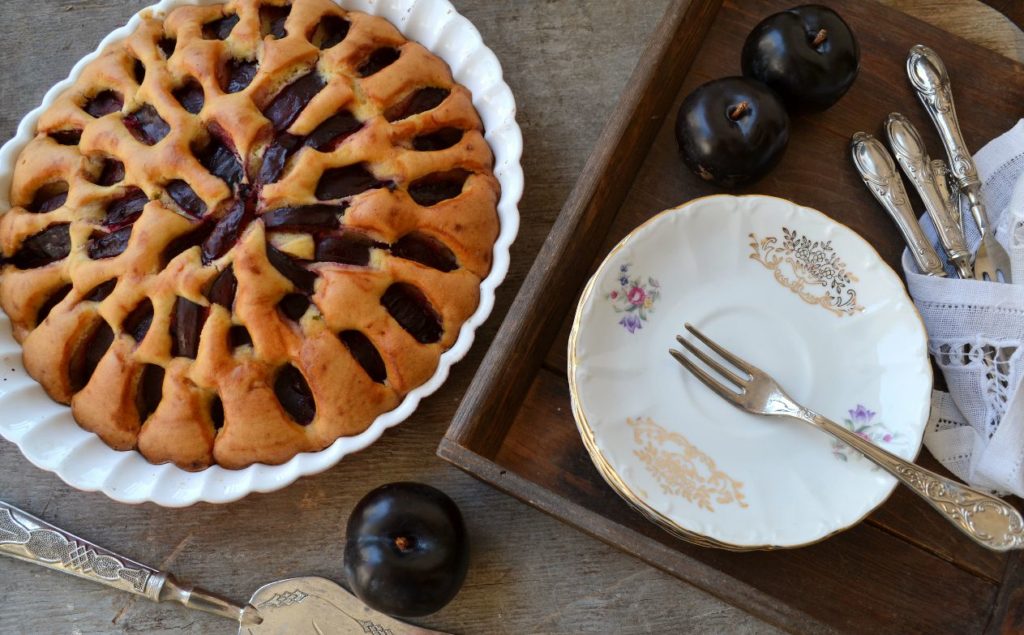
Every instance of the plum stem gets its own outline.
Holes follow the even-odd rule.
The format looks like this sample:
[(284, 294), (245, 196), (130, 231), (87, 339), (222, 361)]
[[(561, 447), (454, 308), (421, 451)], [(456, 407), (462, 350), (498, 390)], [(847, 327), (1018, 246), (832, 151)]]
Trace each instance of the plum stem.
[(729, 110), (728, 115), (732, 121), (736, 121), (740, 119), (749, 109), (749, 104), (747, 101), (743, 101), (738, 104), (734, 106)]
[(827, 29), (823, 28), (816, 33), (811, 45), (817, 48), (826, 41), (828, 37)]

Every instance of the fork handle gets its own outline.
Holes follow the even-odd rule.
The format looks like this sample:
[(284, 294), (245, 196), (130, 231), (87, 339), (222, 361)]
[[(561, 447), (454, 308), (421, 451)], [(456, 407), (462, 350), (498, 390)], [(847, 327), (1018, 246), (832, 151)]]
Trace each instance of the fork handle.
[(924, 499), (972, 540), (987, 548), (998, 551), (1024, 548), (1024, 520), (1015, 508), (1001, 499), (942, 476), (899, 457), (867, 441), (848, 429), (806, 408), (800, 408), (792, 415), (821, 429), (849, 445), (886, 470)]

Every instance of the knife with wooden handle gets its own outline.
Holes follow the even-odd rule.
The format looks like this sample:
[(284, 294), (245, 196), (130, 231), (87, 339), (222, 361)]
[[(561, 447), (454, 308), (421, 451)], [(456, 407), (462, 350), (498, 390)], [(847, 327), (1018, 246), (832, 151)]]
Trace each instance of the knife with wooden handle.
[(889, 142), (896, 159), (919, 195), (936, 229), (937, 234), (949, 260), (957, 270), (959, 277), (969, 279), (974, 278), (971, 264), (971, 254), (967, 247), (962, 227), (956, 224), (954, 211), (950, 207), (948, 195), (944, 195), (936, 180), (927, 150), (919, 133), (907, 118), (900, 113), (892, 113), (886, 118), (885, 127)]
[(940, 277), (946, 276), (942, 263), (932, 244), (926, 237), (908, 200), (905, 189), (892, 157), (880, 141), (868, 133), (858, 132), (852, 136), (850, 148), (853, 162), (865, 184), (896, 224), (908, 246), (919, 270), (928, 275)]

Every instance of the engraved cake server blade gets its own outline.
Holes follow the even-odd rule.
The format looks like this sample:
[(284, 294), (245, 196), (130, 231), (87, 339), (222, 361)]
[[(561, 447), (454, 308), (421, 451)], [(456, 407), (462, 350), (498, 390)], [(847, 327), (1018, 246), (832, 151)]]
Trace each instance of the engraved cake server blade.
[(104, 549), (52, 525), (0, 500), (0, 554), (99, 583), (144, 597), (155, 602), (177, 602), (190, 609), (202, 611), (238, 621), (240, 634), (257, 635), (314, 633), (318, 635), (372, 634), (377, 635), (446, 635), (440, 632), (410, 625), (371, 609), (331, 580), (315, 577), (302, 577), (276, 581), (263, 586), (254, 593), (248, 604), (241, 606), (207, 591), (178, 581), (169, 573), (157, 570)]
[(925, 45), (916, 45), (911, 48), (906, 63), (908, 77), (921, 102), (937, 129), (949, 159), (949, 169), (958, 182), (961, 192), (968, 202), (982, 239), (975, 256), (974, 275), (976, 279), (1011, 283), (1011, 273), (1009, 256), (1003, 247), (994, 239), (980, 190), (981, 185), (973, 159), (965, 144), (957, 118), (948, 73), (941, 59), (935, 51)]

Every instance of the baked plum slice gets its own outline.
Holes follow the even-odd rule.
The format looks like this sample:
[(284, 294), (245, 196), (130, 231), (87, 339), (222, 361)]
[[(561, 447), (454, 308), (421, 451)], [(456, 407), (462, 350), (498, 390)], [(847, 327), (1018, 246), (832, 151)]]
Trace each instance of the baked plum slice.
[(42, 323), (56, 305), (60, 303), (68, 294), (74, 286), (70, 284), (66, 284), (53, 291), (40, 306), (37, 310), (36, 315), (35, 324), (38, 325)]
[(241, 161), (234, 151), (217, 135), (213, 135), (211, 140), (207, 146), (195, 154), (200, 163), (209, 172), (227, 183), (230, 187), (234, 187), (242, 181), (245, 175)]
[(197, 81), (190, 79), (173, 91), (173, 95), (176, 99), (186, 111), (192, 114), (199, 114), (205, 105), (205, 93), (203, 87)]
[(360, 163), (343, 167), (329, 169), (324, 171), (318, 183), (315, 194), (318, 200), (335, 200), (350, 197), (372, 189), (378, 189), (387, 186), (385, 182), (378, 180), (368, 169), (365, 164)]
[(66, 181), (55, 181), (40, 188), (34, 195), (33, 200), (25, 209), (33, 213), (46, 213), (54, 210), (64, 205), (67, 199), (69, 191), (68, 185)]
[(335, 46), (344, 40), (348, 33), (350, 28), (350, 22), (341, 17), (333, 15), (323, 17), (309, 38), (312, 44), (323, 50), (329, 49)]
[(87, 385), (100, 361), (106, 353), (113, 341), (114, 337), (113, 330), (101, 316), (89, 336), (82, 340), (69, 360), (68, 374), (73, 392), (78, 392)]
[(339, 235), (330, 235), (322, 238), (316, 243), (315, 257), (316, 261), (338, 263), (359, 266), (368, 266), (370, 261), (371, 248), (381, 248), (387, 246), (374, 241), (364, 234), (353, 231), (346, 231)]
[(176, 300), (170, 327), (170, 332), (172, 340), (171, 356), (176, 357), (184, 357), (192, 359), (196, 359), (198, 352), (200, 334), (208, 313), (206, 308), (179, 296)]
[(441, 104), (450, 95), (450, 90), (436, 87), (429, 87), (419, 89), (400, 102), (387, 109), (384, 116), (390, 123), (431, 110)]
[(306, 138), (305, 145), (321, 152), (330, 152), (337, 148), (347, 138), (362, 128), (363, 124), (350, 111), (342, 111), (324, 121)]
[(153, 364), (145, 364), (140, 374), (135, 402), (140, 422), (145, 422), (148, 418), (157, 408), (162, 398), (162, 389), (165, 373), (163, 367)]
[(212, 232), (202, 245), (202, 259), (204, 264), (208, 264), (224, 255), (237, 243), (239, 238), (251, 219), (252, 215), (245, 199), (240, 199), (235, 201), (230, 211), (216, 223)]
[(169, 134), (170, 130), (169, 126), (152, 105), (146, 104), (124, 118), (124, 124), (135, 139), (144, 144), (151, 146), (157, 143)]
[(415, 286), (405, 283), (395, 283), (388, 288), (381, 298), (381, 304), (403, 329), (419, 342), (425, 344), (439, 342), (443, 331), (439, 317), (423, 293)]
[(285, 412), (296, 422), (303, 425), (311, 423), (316, 413), (316, 405), (310, 387), (301, 372), (294, 366), (290, 364), (281, 368), (274, 383), (274, 391)]
[(207, 298), (214, 304), (218, 304), (229, 310), (232, 308), (237, 289), (237, 281), (233, 271), (233, 267), (229, 266), (220, 273), (214, 280), (207, 294)]
[(26, 239), (14, 256), (8, 261), (20, 270), (38, 268), (66, 258), (70, 252), (71, 245), (69, 229), (70, 231), (70, 223), (60, 223), (52, 226)]
[(306, 295), (298, 293), (291, 293), (283, 297), (277, 305), (282, 314), (290, 320), (297, 321), (306, 313), (311, 303), (309, 299)]
[(125, 168), (124, 163), (116, 159), (110, 158), (104, 158), (100, 173), (93, 182), (97, 185), (106, 187), (114, 185), (124, 180), (125, 176)]
[(145, 193), (139, 188), (132, 187), (127, 189), (122, 197), (114, 200), (107, 205), (105, 217), (102, 224), (109, 228), (119, 228), (134, 223), (142, 213), (149, 200)]
[(414, 149), (418, 151), (437, 151), (447, 149), (452, 147), (460, 142), (464, 134), (463, 130), (457, 128), (447, 127), (432, 133), (420, 135), (414, 138), (412, 144)]
[(400, 58), (400, 51), (392, 47), (385, 47), (374, 50), (362, 64), (358, 67), (357, 72), (361, 77), (365, 78), (374, 75), (392, 64)]
[(142, 300), (125, 318), (122, 324), (122, 330), (130, 336), (137, 342), (141, 342), (147, 333), (152, 323), (154, 315), (154, 309), (151, 300), (147, 297)]
[(367, 336), (360, 331), (354, 330), (348, 330), (338, 334), (339, 338), (360, 365), (367, 373), (374, 382), (384, 383), (387, 377), (386, 366), (379, 352)]
[(257, 73), (259, 67), (257, 62), (253, 60), (237, 59), (232, 59), (227, 63), (223, 77), (222, 89), (228, 94), (240, 92), (249, 86)]
[(89, 98), (83, 108), (91, 116), (97, 118), (119, 111), (123, 108), (124, 100), (120, 93), (110, 90), (104, 90)]
[(258, 178), (260, 184), (269, 184), (277, 182), (281, 175), (288, 159), (302, 144), (302, 138), (291, 134), (283, 133), (277, 137), (273, 143), (265, 150), (261, 167)]
[(53, 131), (47, 134), (59, 144), (65, 146), (77, 146), (80, 142), (83, 130), (77, 129), (69, 129), (65, 130)]
[(229, 37), (233, 29), (240, 19), (237, 14), (231, 14), (223, 17), (203, 25), (202, 32), (204, 39), (211, 40), (224, 40)]
[(286, 30), (285, 25), (291, 9), (290, 5), (282, 6), (277, 6), (265, 5), (260, 8), (259, 12), (261, 24), (261, 37), (273, 36), (274, 39), (283, 39), (286, 35)]
[(340, 224), (338, 219), (347, 209), (346, 205), (333, 205), (320, 204), (307, 206), (279, 208), (266, 213), (260, 216), (267, 230), (330, 230), (338, 228)]
[(317, 275), (313, 272), (308, 270), (287, 254), (279, 250), (269, 243), (265, 246), (268, 260), (273, 267), (300, 290), (308, 294), (313, 293)]
[(83, 296), (82, 301), (99, 302), (107, 298), (113, 291), (117, 283), (117, 279), (115, 277), (96, 286)]
[(125, 251), (129, 242), (132, 230), (132, 225), (127, 226), (106, 234), (95, 232), (89, 241), (87, 251), (90, 259), (98, 260), (116, 257)]
[(198, 218), (204, 215), (207, 211), (207, 207), (205, 203), (195, 192), (189, 184), (182, 180), (177, 179), (168, 183), (165, 187), (166, 192), (170, 197), (180, 208), (184, 212), (188, 215), (194, 218)]
[(435, 205), (443, 201), (457, 197), (462, 192), (465, 182), (471, 174), (463, 170), (453, 170), (448, 172), (431, 174), (417, 180), (411, 184), (408, 189), (409, 194), (417, 204), (426, 207)]
[(403, 237), (391, 246), (391, 252), (394, 256), (419, 263), (428, 267), (445, 272), (449, 272), (459, 268), (454, 254), (448, 247), (438, 240), (420, 233), (414, 232)]
[(320, 74), (314, 71), (302, 76), (287, 86), (274, 98), (263, 112), (264, 116), (273, 124), (275, 130), (280, 131), (284, 130), (291, 126), (312, 99), (323, 90), (326, 84)]

